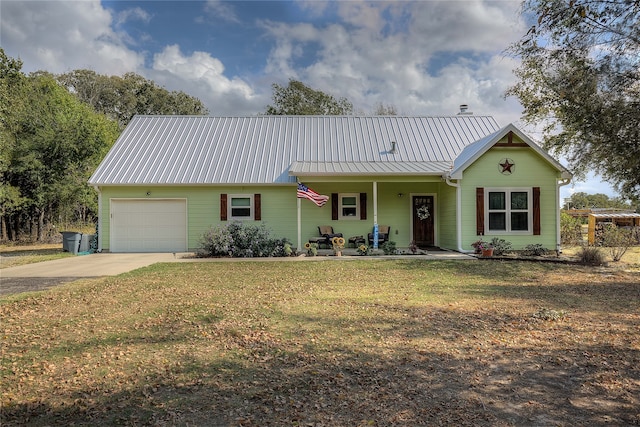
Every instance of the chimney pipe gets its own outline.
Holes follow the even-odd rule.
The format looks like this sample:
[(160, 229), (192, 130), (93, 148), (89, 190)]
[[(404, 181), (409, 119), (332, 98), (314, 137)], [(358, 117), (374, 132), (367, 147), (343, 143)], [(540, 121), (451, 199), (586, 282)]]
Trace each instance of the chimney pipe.
[(468, 111), (468, 107), (469, 108), (467, 104), (461, 104), (460, 107), (460, 113), (459, 111), (458, 115), (473, 115), (473, 112)]

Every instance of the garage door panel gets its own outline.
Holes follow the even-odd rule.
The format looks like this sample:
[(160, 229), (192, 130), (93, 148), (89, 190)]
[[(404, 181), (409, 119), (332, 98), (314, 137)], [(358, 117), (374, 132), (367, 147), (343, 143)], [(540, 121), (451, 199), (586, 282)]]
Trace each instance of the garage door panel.
[(187, 250), (187, 223), (186, 200), (111, 200), (111, 252), (178, 252)]

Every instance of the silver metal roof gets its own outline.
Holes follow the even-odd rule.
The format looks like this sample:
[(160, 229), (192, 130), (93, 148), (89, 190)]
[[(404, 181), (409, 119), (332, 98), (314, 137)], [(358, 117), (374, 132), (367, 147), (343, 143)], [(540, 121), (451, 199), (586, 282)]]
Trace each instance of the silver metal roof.
[(135, 116), (89, 180), (90, 185), (183, 184), (256, 184), (295, 183), (295, 176), (344, 175), (441, 175), (451, 168), (454, 160), (466, 146), (500, 130), (495, 120), (487, 116), (463, 115), (447, 117), (353, 116), (262, 116), (240, 117), (178, 116)]
[(592, 216), (596, 218), (613, 218), (617, 219), (636, 218), (640, 218), (640, 213), (591, 213), (590, 216)]

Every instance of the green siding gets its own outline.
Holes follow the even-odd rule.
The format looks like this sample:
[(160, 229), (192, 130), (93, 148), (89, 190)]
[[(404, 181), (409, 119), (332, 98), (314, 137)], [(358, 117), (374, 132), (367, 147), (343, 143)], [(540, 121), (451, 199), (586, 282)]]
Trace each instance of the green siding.
[[(367, 219), (331, 220), (331, 201), (321, 208), (306, 199), (301, 199), (301, 244), (318, 235), (318, 225), (331, 225), (346, 237), (361, 235), (365, 236), (372, 231), (374, 220), (373, 180), (377, 182), (378, 206), (378, 224), (391, 226), (390, 240), (395, 241), (399, 248), (406, 248), (411, 240), (411, 194), (427, 194), (435, 196), (435, 245), (457, 251), (456, 189), (437, 177), (380, 177), (374, 178), (350, 177), (339, 180), (335, 176), (316, 181), (302, 180), (319, 194), (346, 193), (367, 193)], [(546, 160), (530, 148), (501, 148), (493, 147), (464, 172), (463, 179), (459, 181), (461, 194), (462, 250), (472, 250), (470, 243), (476, 240), (476, 187), (541, 187), (541, 235), (499, 236), (511, 242), (516, 249), (538, 242), (549, 249), (555, 249), (557, 228), (556, 219), (556, 184), (559, 174)], [(109, 250), (109, 199), (114, 198), (178, 198), (187, 200), (188, 224), (188, 246), (191, 251), (197, 249), (202, 235), (210, 227), (220, 224), (220, 194), (261, 194), (262, 221), (271, 229), (273, 237), (286, 237), (297, 246), (297, 201), (295, 185), (269, 186), (150, 186), (118, 186), (101, 188), (102, 207), (101, 244), (104, 250)], [(497, 164), (507, 156), (517, 164), (512, 175), (502, 175)], [(494, 236), (488, 235), (484, 239), (489, 239)]]
[[(483, 240), (489, 240), (493, 237), (499, 237), (511, 242), (514, 249), (523, 249), (526, 245), (536, 243), (541, 244), (548, 249), (555, 249), (557, 228), (557, 213), (558, 205), (556, 193), (556, 184), (559, 177), (557, 170), (533, 150), (529, 148), (510, 148), (494, 147), (488, 151), (464, 172), (462, 183), (462, 249), (471, 250), (470, 244), (480, 238), (476, 234), (476, 187), (523, 188), (540, 187), (541, 227), (541, 235), (496, 235), (486, 234)], [(513, 160), (516, 166), (514, 172), (510, 175), (503, 175), (500, 170), (499, 163), (503, 158), (509, 158)]]
[(438, 221), (440, 233), (439, 236), (439, 247), (446, 248), (457, 250), (456, 213), (456, 188), (442, 182), (439, 187), (439, 204)]
[[(203, 186), (146, 186), (142, 187), (126, 186), (101, 188), (102, 206), (102, 222), (101, 243), (103, 250), (109, 251), (109, 218), (110, 210), (109, 201), (113, 198), (133, 198), (137, 199), (160, 198), (183, 198), (187, 200), (188, 223), (188, 246), (190, 250), (198, 249), (201, 235), (210, 227), (224, 223), (219, 219), (220, 205), (220, 194), (261, 194), (262, 221), (271, 229), (273, 237), (286, 237), (297, 245), (297, 207), (296, 186), (267, 187), (263, 186), (229, 186), (225, 187)], [(364, 221), (358, 218), (337, 220), (331, 220), (331, 202), (320, 208), (307, 199), (301, 199), (301, 243), (303, 244), (311, 237), (318, 236), (318, 225), (332, 225), (336, 232), (343, 233), (345, 237), (360, 235), (365, 236), (372, 231), (374, 220), (373, 182), (309, 182), (308, 185), (320, 194), (343, 193), (367, 193), (367, 217)], [(411, 193), (428, 193), (436, 195), (436, 202), (439, 207), (437, 195), (440, 183), (428, 182), (406, 183), (408, 182), (378, 182), (378, 224), (383, 225), (390, 225), (392, 234), (390, 238), (397, 243), (398, 247), (407, 247), (410, 241), (411, 201)], [(403, 197), (399, 197), (398, 193), (403, 193)]]

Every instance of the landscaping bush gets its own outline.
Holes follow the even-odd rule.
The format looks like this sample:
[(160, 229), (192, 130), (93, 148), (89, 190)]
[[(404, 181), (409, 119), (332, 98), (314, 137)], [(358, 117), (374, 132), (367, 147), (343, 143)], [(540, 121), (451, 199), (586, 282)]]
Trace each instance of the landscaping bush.
[(561, 213), (561, 240), (562, 244), (569, 245), (578, 245), (582, 243), (582, 228), (580, 220), (569, 215), (565, 213)]
[(495, 237), (491, 240), (490, 244), (494, 249), (493, 255), (498, 256), (503, 255), (511, 251), (511, 246), (512, 248), (511, 242), (509, 242), (505, 240), (500, 238)]
[(234, 221), (226, 225), (221, 225), (213, 227), (205, 232), (201, 238), (200, 242), (201, 250), (197, 252), (199, 256), (206, 257), (228, 256), (235, 257), (248, 257), (289, 256), (292, 254), (291, 243), (287, 238), (272, 238), (270, 235), (270, 230), (263, 224), (258, 225), (248, 224), (238, 221)]
[(614, 262), (618, 262), (627, 251), (634, 243), (634, 239), (631, 230), (618, 227), (614, 224), (603, 224), (602, 241), (602, 246), (607, 247)]
[(381, 247), (382, 250), (385, 255), (393, 255), (397, 253), (397, 251), (396, 242), (392, 241), (387, 241), (382, 244)]
[(590, 246), (584, 246), (578, 254), (579, 261), (583, 264), (592, 265), (601, 265), (605, 263), (605, 258), (603, 253), (598, 247)]
[(528, 244), (524, 249), (522, 253), (526, 256), (540, 256), (544, 255), (549, 252), (548, 249), (544, 248), (543, 245), (539, 244)]

